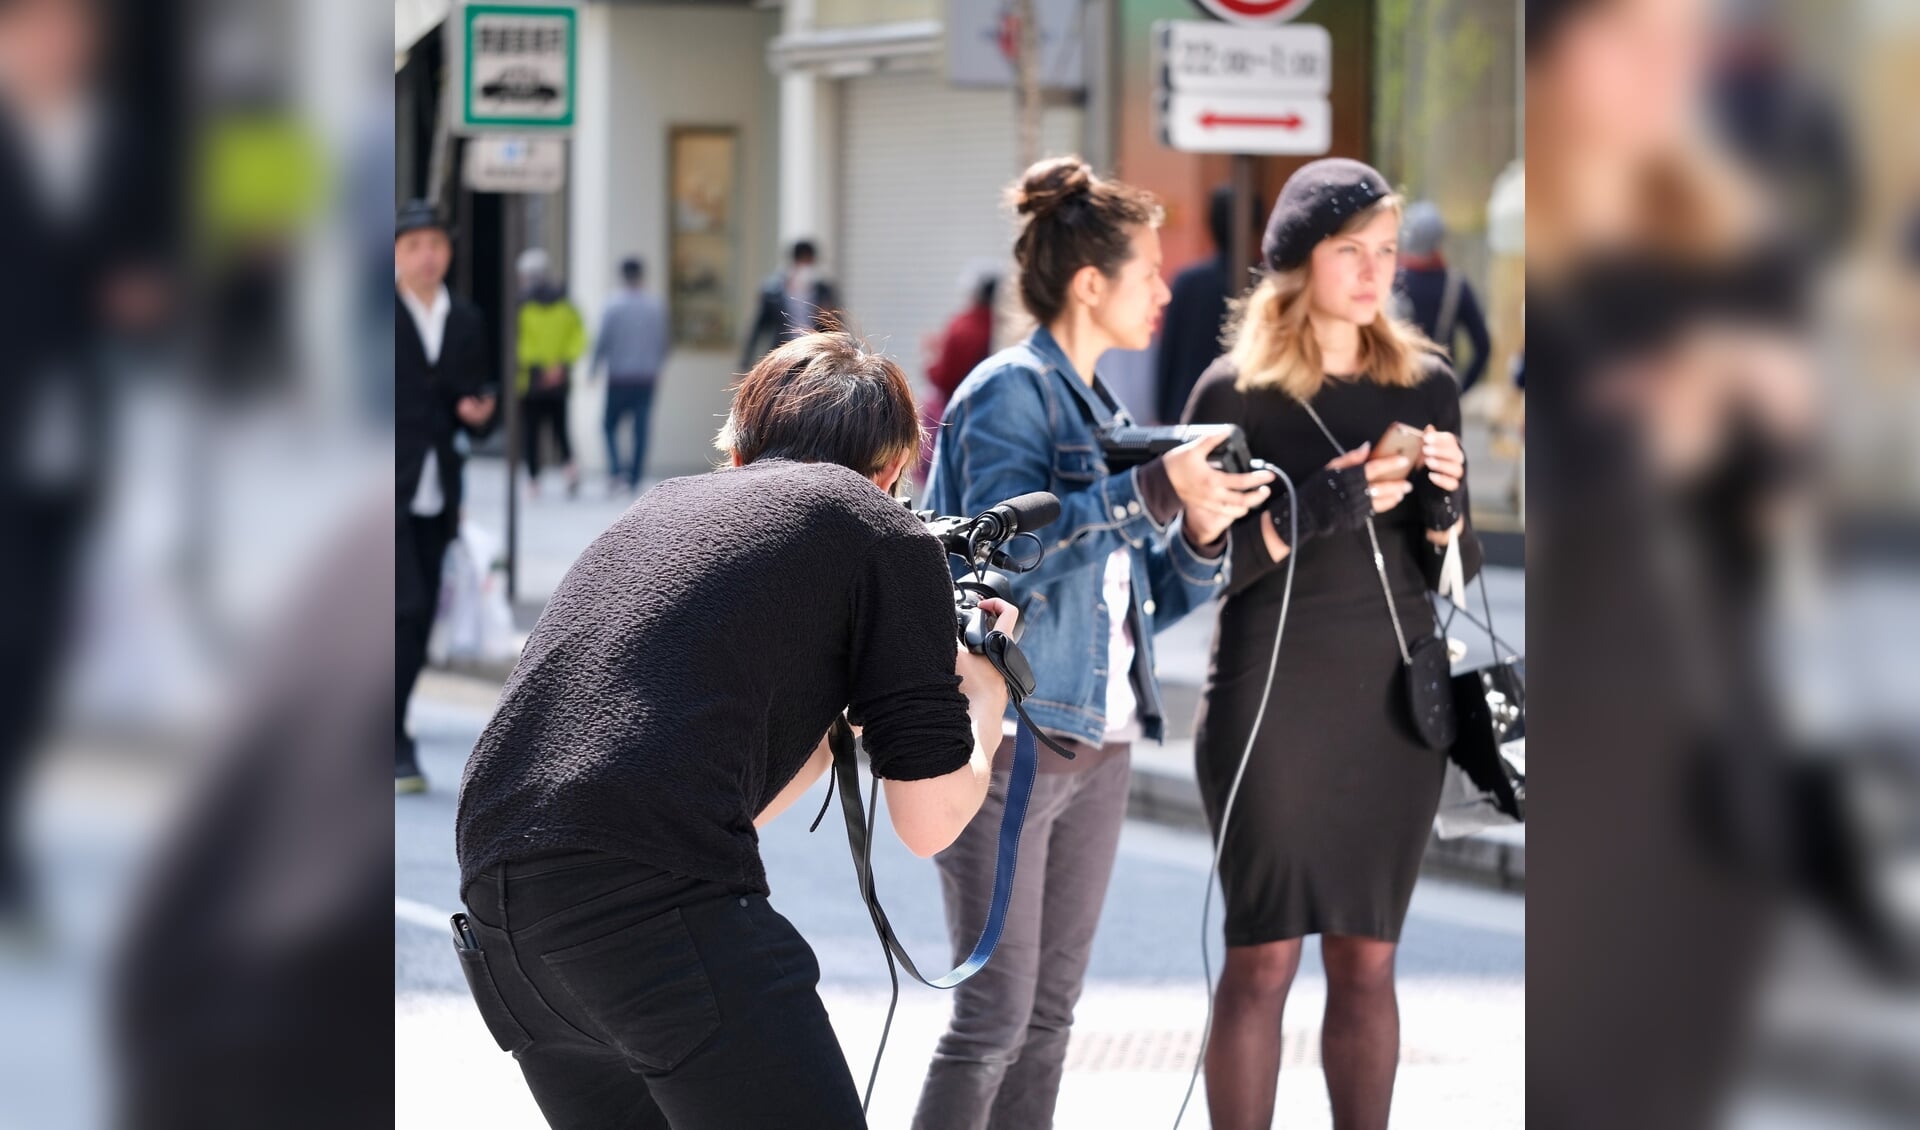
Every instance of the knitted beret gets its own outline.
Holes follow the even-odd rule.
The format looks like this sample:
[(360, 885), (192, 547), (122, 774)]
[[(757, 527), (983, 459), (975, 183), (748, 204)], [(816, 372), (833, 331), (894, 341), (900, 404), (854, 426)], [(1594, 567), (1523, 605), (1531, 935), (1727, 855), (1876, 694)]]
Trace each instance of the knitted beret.
[(1334, 234), (1351, 217), (1393, 193), (1382, 174), (1362, 162), (1344, 158), (1328, 158), (1309, 163), (1296, 171), (1281, 189), (1262, 241), (1264, 263), (1274, 271), (1290, 270), (1306, 262), (1318, 243)]

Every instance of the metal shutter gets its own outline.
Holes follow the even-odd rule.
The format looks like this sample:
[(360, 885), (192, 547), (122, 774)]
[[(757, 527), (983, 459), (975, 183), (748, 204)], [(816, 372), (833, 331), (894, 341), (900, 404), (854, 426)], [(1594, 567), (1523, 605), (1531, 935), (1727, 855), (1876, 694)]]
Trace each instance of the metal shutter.
[[(937, 72), (919, 72), (842, 80), (838, 281), (850, 325), (899, 362), (917, 387), (924, 384), (923, 337), (938, 332), (961, 307), (960, 273), (981, 257), (1011, 262), (1012, 215), (1001, 206), (1002, 192), (1018, 173), (1015, 105), (1012, 91), (952, 89)], [(1041, 134), (1047, 156), (1080, 151), (1081, 111), (1071, 108), (1048, 109)]]

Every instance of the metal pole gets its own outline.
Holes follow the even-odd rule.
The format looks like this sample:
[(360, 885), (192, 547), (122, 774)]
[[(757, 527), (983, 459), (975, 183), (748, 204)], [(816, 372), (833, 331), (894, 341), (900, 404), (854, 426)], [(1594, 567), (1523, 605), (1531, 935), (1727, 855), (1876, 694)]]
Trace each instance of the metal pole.
[(506, 592), (510, 603), (517, 597), (517, 478), (519, 466), (520, 430), (525, 424), (520, 418), (518, 388), (517, 336), (519, 300), (515, 262), (523, 246), (524, 220), (517, 196), (509, 196), (503, 202), (502, 274), (504, 279), (502, 290), (501, 369), (505, 376), (502, 386), (506, 443), (506, 539), (505, 552)]
[(1253, 235), (1255, 202), (1254, 159), (1250, 155), (1236, 154), (1231, 159), (1230, 183), (1232, 194), (1231, 222), (1228, 252), (1229, 258), (1229, 297), (1237, 296), (1246, 289), (1255, 258)]

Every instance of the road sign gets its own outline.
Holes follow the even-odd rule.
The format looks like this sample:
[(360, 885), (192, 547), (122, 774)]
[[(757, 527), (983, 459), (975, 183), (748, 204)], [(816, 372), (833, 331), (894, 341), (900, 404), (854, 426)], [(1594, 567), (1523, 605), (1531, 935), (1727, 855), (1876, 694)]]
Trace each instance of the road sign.
[(454, 129), (461, 134), (497, 130), (521, 132), (570, 133), (575, 119), (578, 8), (565, 4), (507, 3), (464, 3), (449, 24), (454, 39), (453, 64)]
[(1181, 151), (1312, 156), (1328, 153), (1332, 143), (1330, 91), (1332, 75), (1331, 37), (1325, 28), (1311, 25), (1272, 27), (1235, 27), (1198, 21), (1163, 21), (1155, 24), (1153, 64), (1159, 90), (1156, 105), (1161, 143)]
[(1282, 23), (1300, 14), (1311, 4), (1313, 0), (1196, 0), (1200, 7), (1222, 20), (1243, 25), (1268, 25)]
[(467, 144), (463, 160), (465, 185), (473, 191), (500, 193), (548, 193), (560, 191), (565, 185), (566, 161), (564, 140), (556, 137), (534, 137), (492, 134), (475, 138)]
[(1325, 99), (1290, 97), (1254, 97), (1172, 92), (1163, 97), (1160, 116), (1162, 142), (1180, 151), (1252, 154), (1320, 155), (1330, 151), (1332, 138), (1331, 104)]
[(1299, 24), (1274, 27), (1235, 27), (1207, 21), (1167, 21), (1155, 26), (1156, 67), (1165, 86), (1177, 92), (1200, 91), (1225, 94), (1327, 97), (1331, 89), (1332, 55), (1331, 36), (1323, 26)]

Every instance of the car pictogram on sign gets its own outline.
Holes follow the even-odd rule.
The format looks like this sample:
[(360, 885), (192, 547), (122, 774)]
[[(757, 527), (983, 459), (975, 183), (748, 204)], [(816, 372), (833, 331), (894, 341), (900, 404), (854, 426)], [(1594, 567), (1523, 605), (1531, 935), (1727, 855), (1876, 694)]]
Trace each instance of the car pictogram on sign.
[(546, 103), (558, 98), (561, 94), (558, 88), (546, 82), (536, 69), (522, 67), (513, 67), (502, 71), (498, 77), (482, 85), (479, 91), (483, 97), (507, 101)]

